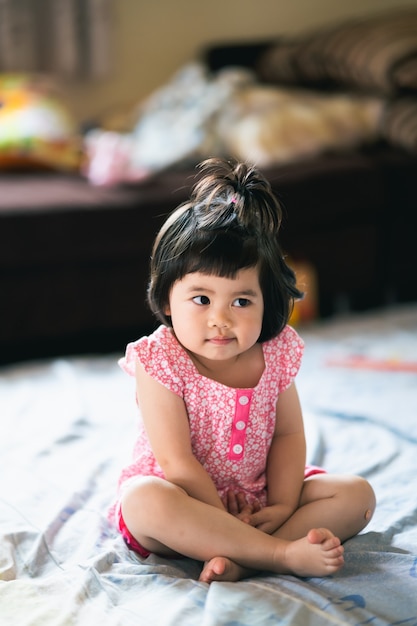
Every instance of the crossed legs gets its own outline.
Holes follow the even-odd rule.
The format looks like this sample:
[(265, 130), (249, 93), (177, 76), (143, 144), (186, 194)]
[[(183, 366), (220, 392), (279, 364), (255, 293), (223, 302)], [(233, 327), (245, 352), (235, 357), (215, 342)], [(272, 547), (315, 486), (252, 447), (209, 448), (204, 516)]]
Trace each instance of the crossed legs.
[[(339, 538), (342, 543), (362, 530), (369, 523), (375, 508), (376, 502), (373, 490), (367, 481), (357, 476), (352, 476), (320, 474), (305, 480), (299, 507), (289, 519), (272, 535), (291, 542), (306, 536), (310, 541), (319, 537), (311, 534), (311, 529), (320, 528), (324, 526), (327, 531)], [(216, 557), (205, 564), (200, 578), (208, 582), (215, 580), (236, 580), (254, 573), (244, 569), (222, 557)]]
[(158, 554), (170, 556), (178, 554), (205, 562), (200, 579), (206, 582), (217, 580), (237, 580), (256, 570), (266, 570), (278, 573), (290, 573), (301, 576), (323, 576), (336, 572), (343, 564), (343, 548), (340, 543), (360, 531), (369, 521), (375, 506), (375, 499), (372, 489), (365, 480), (355, 477), (338, 477), (322, 474), (305, 480), (298, 510), (272, 535), (268, 535), (224, 511), (189, 497), (184, 490), (164, 480), (152, 477), (139, 477), (131, 481), (122, 496), (122, 511), (125, 522), (133, 536), (147, 549)]

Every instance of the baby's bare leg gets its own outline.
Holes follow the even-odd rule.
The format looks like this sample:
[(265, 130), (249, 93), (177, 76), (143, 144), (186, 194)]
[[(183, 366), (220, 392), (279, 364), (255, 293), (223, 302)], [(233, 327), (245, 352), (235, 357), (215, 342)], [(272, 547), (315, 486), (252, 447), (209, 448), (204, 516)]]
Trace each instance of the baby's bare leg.
[(328, 575), (338, 570), (343, 564), (343, 550), (338, 539), (330, 531), (321, 530), (296, 542), (292, 542), (268, 535), (239, 520), (225, 511), (191, 498), (183, 490), (168, 482), (157, 478), (148, 478), (132, 481), (122, 497), (122, 511), (125, 522), (130, 531), (143, 546), (151, 551), (164, 554), (178, 553), (191, 558), (209, 562), (220, 554), (241, 567), (257, 570), (266, 570), (278, 573), (292, 573), (298, 575)]
[[(300, 576), (321, 576), (336, 572), (344, 564), (343, 549), (338, 538), (333, 535), (328, 529), (318, 528), (309, 531), (306, 537), (287, 543), (285, 561), (287, 568), (270, 569), (276, 573), (288, 573)], [(206, 563), (200, 576), (200, 580), (204, 582), (223, 581), (236, 581), (255, 574), (256, 570), (241, 565), (226, 557), (215, 557)], [(324, 565), (327, 569), (326, 573), (322, 573)], [(317, 557), (320, 557), (320, 562), (316, 562)]]
[[(324, 526), (332, 531), (342, 542), (361, 531), (369, 522), (375, 508), (375, 495), (369, 484), (363, 479), (353, 476), (335, 476), (324, 474), (320, 474), (305, 481), (299, 507), (286, 523), (276, 531), (275, 536), (289, 541), (293, 541), (308, 536), (311, 529)], [(216, 580), (236, 580), (254, 574), (252, 570), (240, 567), (237, 563), (232, 563), (223, 557), (218, 557), (205, 564), (201, 578), (208, 582)]]
[(361, 478), (354, 476), (339, 476), (324, 474), (320, 474), (305, 480), (299, 507), (291, 517), (277, 531), (275, 535), (283, 539), (292, 540), (305, 536), (311, 528), (324, 526), (341, 539), (342, 542), (355, 535), (359, 532), (369, 523), (376, 505), (374, 492), (368, 482)]

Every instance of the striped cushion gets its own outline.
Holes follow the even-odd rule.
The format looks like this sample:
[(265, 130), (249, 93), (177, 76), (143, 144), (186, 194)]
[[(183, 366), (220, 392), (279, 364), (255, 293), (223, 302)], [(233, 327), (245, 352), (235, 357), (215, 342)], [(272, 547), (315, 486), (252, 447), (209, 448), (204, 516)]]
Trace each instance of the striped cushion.
[(284, 50), (278, 51), (282, 44), (278, 43), (263, 54), (259, 63), (259, 73), (262, 78), (270, 82), (295, 82), (306, 85), (329, 83), (333, 85), (391, 94), (403, 89), (417, 90), (416, 80), (417, 66), (417, 9), (409, 8), (355, 20), (346, 21), (333, 27), (317, 31), (295, 42), (286, 44)]

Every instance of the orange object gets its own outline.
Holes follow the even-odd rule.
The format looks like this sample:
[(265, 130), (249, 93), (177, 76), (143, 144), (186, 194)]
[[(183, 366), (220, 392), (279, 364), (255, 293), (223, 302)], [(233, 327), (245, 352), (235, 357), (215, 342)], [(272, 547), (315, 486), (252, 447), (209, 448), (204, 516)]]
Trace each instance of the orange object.
[(304, 298), (295, 302), (294, 309), (289, 322), (292, 326), (296, 326), (304, 322), (312, 321), (318, 317), (318, 300), (317, 275), (313, 265), (308, 262), (288, 260), (288, 263), (296, 273), (297, 283), (297, 287), (304, 292)]

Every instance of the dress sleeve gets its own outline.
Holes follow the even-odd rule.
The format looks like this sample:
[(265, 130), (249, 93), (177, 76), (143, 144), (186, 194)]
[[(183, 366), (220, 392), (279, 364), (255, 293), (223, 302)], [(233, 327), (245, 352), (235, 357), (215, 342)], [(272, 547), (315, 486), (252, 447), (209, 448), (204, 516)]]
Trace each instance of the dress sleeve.
[(296, 331), (291, 326), (286, 326), (276, 339), (277, 343), (279, 375), (279, 392), (285, 391), (291, 384), (294, 380), (300, 368), (304, 349), (304, 343)]
[(132, 376), (135, 375), (136, 360), (140, 362), (148, 374), (157, 381), (176, 394), (183, 397), (183, 390), (182, 377), (180, 376), (179, 367), (180, 360), (177, 351), (175, 341), (170, 338), (167, 332), (156, 332), (148, 337), (144, 337), (134, 342), (127, 345), (125, 356), (119, 360), (119, 364), (123, 371)]

